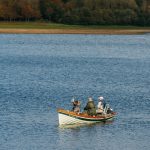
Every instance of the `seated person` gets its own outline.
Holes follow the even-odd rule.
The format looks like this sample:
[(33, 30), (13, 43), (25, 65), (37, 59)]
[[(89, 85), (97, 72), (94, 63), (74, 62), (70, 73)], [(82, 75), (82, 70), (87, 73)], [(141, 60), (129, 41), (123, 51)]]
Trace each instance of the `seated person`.
[(96, 115), (96, 108), (93, 100), (90, 96), (88, 99), (88, 101), (84, 109), (84, 113), (88, 113), (87, 114), (92, 116), (95, 115)]
[(104, 109), (103, 100), (105, 99), (102, 97), (98, 97), (99, 102), (98, 103), (96, 112), (101, 114), (102, 112), (103, 114)]

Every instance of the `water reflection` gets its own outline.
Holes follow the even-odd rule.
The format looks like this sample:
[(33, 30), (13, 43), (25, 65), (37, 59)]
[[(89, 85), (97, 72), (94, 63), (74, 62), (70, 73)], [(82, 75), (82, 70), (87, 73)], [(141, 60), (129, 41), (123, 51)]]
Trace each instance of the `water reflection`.
[(57, 126), (61, 129), (78, 129), (82, 127), (89, 127), (98, 126), (102, 126), (106, 125), (111, 124), (115, 121), (114, 120), (110, 120), (105, 122), (94, 123), (86, 124), (88, 123), (84, 124), (77, 124), (63, 125), (62, 125)]

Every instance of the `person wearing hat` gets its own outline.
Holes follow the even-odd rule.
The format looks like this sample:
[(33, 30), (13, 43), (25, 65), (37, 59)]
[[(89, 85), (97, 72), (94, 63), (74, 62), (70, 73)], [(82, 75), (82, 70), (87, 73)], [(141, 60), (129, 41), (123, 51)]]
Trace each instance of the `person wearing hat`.
[(88, 114), (89, 115), (94, 116), (92, 115), (96, 115), (96, 108), (93, 100), (91, 96), (90, 98), (89, 96), (88, 101), (84, 109), (84, 112)]
[(98, 98), (99, 103), (98, 101), (98, 103), (96, 112), (99, 113), (103, 113), (104, 108), (104, 104), (103, 102), (104, 98), (101, 96), (99, 97)]

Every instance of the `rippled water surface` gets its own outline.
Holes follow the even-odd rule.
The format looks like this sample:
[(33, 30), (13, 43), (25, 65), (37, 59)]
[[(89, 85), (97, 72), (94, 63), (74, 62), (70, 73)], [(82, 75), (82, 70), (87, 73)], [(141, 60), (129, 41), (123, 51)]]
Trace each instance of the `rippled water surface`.
[[(0, 150), (90, 150), (150, 150), (150, 70), (150, 35), (85, 35), (17, 35), (1, 34), (0, 37)], [(90, 126), (72, 126), (68, 128), (59, 128), (56, 109), (59, 107), (70, 109), (71, 107), (70, 101), (73, 95), (81, 100), (82, 110), (89, 96), (93, 96), (96, 104), (98, 95), (104, 96), (105, 100), (111, 104), (111, 105), (118, 114), (114, 121), (106, 124), (98, 124)]]

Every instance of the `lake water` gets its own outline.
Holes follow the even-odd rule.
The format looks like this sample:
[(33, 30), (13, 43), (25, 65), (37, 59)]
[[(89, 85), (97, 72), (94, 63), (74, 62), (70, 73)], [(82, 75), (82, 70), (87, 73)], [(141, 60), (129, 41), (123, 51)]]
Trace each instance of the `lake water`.
[[(0, 150), (121, 150), (150, 150), (150, 34), (140, 35), (41, 35), (30, 35), (0, 34)], [(88, 126), (70, 126), (70, 128), (63, 128), (58, 126), (58, 118), (56, 110), (58, 107), (69, 109), (71, 108), (71, 97), (74, 96), (81, 100), (81, 110), (85, 106), (88, 96), (92, 96), (96, 104), (98, 96), (102, 96), (107, 100), (117, 113), (117, 115), (113, 122), (105, 124), (99, 124)]]

